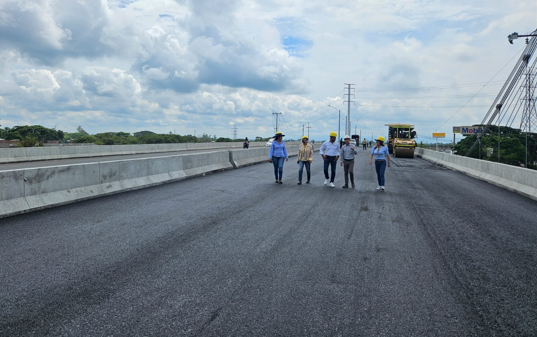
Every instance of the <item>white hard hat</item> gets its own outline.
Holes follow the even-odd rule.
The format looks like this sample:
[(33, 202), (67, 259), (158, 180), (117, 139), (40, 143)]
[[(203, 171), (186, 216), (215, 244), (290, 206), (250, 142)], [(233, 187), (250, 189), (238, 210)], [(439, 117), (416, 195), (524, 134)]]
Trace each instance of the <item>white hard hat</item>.
[(352, 138), (348, 135), (346, 135), (345, 134), (344, 139), (350, 139)]

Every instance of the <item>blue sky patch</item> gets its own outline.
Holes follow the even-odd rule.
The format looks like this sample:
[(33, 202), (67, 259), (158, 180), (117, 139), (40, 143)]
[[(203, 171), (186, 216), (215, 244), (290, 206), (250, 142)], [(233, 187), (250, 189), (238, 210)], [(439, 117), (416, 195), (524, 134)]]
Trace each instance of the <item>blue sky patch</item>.
[(304, 38), (288, 35), (282, 36), (282, 44), (284, 49), (291, 55), (297, 57), (303, 57), (306, 52), (312, 47), (313, 41)]

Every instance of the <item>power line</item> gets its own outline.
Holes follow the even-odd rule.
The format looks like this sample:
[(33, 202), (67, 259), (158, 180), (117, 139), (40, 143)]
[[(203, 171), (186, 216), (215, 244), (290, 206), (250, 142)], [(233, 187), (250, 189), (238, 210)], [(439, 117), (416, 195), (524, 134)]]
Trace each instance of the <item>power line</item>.
[(283, 114), (282, 113), (282, 118), (285, 126), (286, 126), (287, 131), (286, 132), (290, 135), (296, 138), (300, 138), (293, 132), (291, 132), (291, 128), (287, 122)]
[[(469, 156), (477, 145), (481, 146), (481, 139), (486, 134), (492, 123), (503, 111), (504, 104), (509, 100), (509, 96), (515, 91), (516, 95), (516, 88), (521, 86), (520, 80), (522, 77), (524, 70), (527, 70), (529, 60), (537, 48), (537, 38), (533, 36), (530, 40), (526, 39), (526, 46), (522, 54), (518, 60), (500, 91), (487, 112), (481, 124), (484, 125), (483, 131), (477, 135), (477, 139), (467, 152), (466, 156)], [(532, 67), (534, 67), (537, 60), (534, 59)], [(481, 149), (479, 153), (479, 158), (481, 158)]]
[[(433, 109), (452, 108), (456, 108), (460, 106), (429, 106), (421, 105), (413, 106), (407, 105), (409, 106), (391, 105), (360, 105), (357, 107), (365, 108), (369, 107), (380, 108), (416, 108)], [(461, 109), (465, 107), (469, 108), (476, 107), (487, 107), (490, 105), (472, 105), (470, 106), (465, 106), (461, 107)]]
[(453, 117), (473, 99), (482, 90), (505, 68), (515, 57), (519, 55), (523, 48), (515, 54), (496, 74), (486, 83), (483, 86), (462, 106), (451, 116), (438, 127), (435, 131), (439, 129)]
[[(475, 94), (474, 95), (470, 94), (466, 95), (451, 95), (443, 96), (445, 95), (425, 96), (419, 96), (411, 97), (413, 96), (399, 97), (390, 97), (392, 98), (385, 97), (371, 97), (367, 98), (363, 97), (360, 97), (360, 100), (392, 100), (399, 99), (403, 100), (418, 99), (439, 98), (445, 98), (443, 99), (454, 98), (459, 98), (474, 97)], [(496, 96), (498, 94), (496, 93), (490, 93), (486, 94), (479, 94), (475, 97)]]
[[(408, 88), (400, 88), (377, 90), (379, 89), (372, 89), (356, 90), (356, 92), (375, 92), (398, 91), (410, 91), (431, 90), (435, 90), (454, 89), (459, 88), (470, 87), (481, 86), (484, 82), (478, 83), (473, 83), (457, 85), (437, 86), (410, 87)], [(499, 84), (504, 83), (502, 81), (495, 81), (492, 83)], [(490, 81), (484, 84), (490, 84)]]

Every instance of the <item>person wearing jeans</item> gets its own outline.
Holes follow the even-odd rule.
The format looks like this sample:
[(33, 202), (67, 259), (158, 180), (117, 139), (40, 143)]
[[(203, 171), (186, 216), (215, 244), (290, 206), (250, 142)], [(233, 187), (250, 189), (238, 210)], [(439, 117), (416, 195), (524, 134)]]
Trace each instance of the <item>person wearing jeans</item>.
[(297, 160), (297, 164), (299, 164), (299, 180), (298, 185), (302, 185), (303, 170), (306, 166), (307, 178), (306, 184), (309, 184), (311, 176), (310, 167), (311, 163), (313, 160), (313, 149), (311, 145), (312, 144), (308, 144), (308, 137), (303, 135), (302, 140), (302, 144), (299, 146), (299, 150)]
[[(340, 145), (336, 142), (337, 134), (338, 133), (332, 132), (330, 134), (330, 140), (326, 141), (321, 147), (319, 151), (324, 161), (324, 169), (325, 179), (324, 184), (327, 185), (328, 183), (331, 188), (335, 188), (334, 181), (336, 173), (336, 167), (340, 152)], [(329, 178), (328, 169), (329, 166), (331, 166), (331, 175)]]
[(340, 151), (340, 158), (342, 159), (341, 164), (344, 168), (345, 185), (342, 188), (346, 189), (349, 188), (349, 174), (350, 176), (350, 180), (353, 188), (355, 188), (354, 177), (353, 168), (354, 170), (354, 160), (357, 153), (355, 146), (350, 143), (351, 138), (347, 134), (344, 139), (344, 143)]
[(385, 191), (385, 180), (384, 173), (385, 175), (386, 166), (390, 167), (390, 159), (389, 152), (388, 148), (384, 145), (385, 138), (381, 136), (376, 139), (376, 144), (371, 153), (369, 162), (371, 166), (374, 157), (375, 159), (375, 167), (377, 175), (378, 185), (377, 190)]
[(269, 155), (269, 162), (273, 164), (274, 168), (275, 182), (281, 184), (282, 184), (282, 180), (283, 170), (284, 161), (288, 161), (288, 154), (283, 139), (284, 135), (280, 132), (277, 132), (274, 137), (270, 150)]

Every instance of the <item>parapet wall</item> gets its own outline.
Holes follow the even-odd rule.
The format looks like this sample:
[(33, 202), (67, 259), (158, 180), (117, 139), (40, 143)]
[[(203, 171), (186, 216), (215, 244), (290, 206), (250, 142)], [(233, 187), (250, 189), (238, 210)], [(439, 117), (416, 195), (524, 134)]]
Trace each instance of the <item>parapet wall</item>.
[[(191, 154), (187, 154), (140, 159), (113, 161), (105, 161), (90, 163), (15, 170), (0, 171), (0, 218), (98, 197), (175, 181), (212, 172), (226, 170), (268, 161), (269, 148), (263, 147), (245, 150), (219, 151)], [(287, 145), (289, 156), (296, 156), (298, 151), (298, 145)]]
[(490, 183), (525, 196), (537, 200), (537, 171), (509, 165), (444, 153), (418, 148), (417, 149), (417, 156), (447, 168), (458, 171), (470, 176)]
[[(242, 150), (243, 142), (224, 142), (220, 143), (214, 142), (209, 143), (184, 143), (162, 144), (124, 145), (98, 145), (76, 146), (36, 147), (26, 148), (22, 147), (12, 148), (0, 148), (0, 163), (26, 162), (31, 161), (54, 160), (73, 158), (85, 158), (120, 155), (129, 155), (149, 153), (161, 153), (179, 151), (212, 150), (237, 148)], [(250, 148), (265, 148), (265, 142), (250, 142)], [(298, 144), (298, 142), (289, 142), (288, 145)]]

